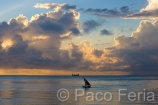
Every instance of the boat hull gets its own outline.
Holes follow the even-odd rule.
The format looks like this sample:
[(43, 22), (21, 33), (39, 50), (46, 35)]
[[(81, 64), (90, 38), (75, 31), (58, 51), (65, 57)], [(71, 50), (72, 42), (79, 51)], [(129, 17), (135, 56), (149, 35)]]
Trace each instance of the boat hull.
[(91, 88), (91, 86), (81, 86), (84, 88)]

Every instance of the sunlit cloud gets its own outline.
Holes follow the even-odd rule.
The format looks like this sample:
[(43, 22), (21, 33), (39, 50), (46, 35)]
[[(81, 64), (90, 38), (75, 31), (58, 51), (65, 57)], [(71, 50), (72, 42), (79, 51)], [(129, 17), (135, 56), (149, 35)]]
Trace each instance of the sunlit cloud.
[(2, 44), (1, 45), (4, 49), (8, 47), (11, 47), (13, 45), (12, 41), (8, 39), (9, 40), (4, 40)]
[[(21, 75), (23, 74), (27, 75), (30, 74), (34, 75), (38, 74), (47, 75), (55, 75), (75, 73), (84, 73), (99, 74), (109, 73), (118, 74), (158, 74), (157, 70), (158, 68), (158, 56), (157, 58), (158, 50), (158, 46), (157, 42), (158, 38), (158, 20), (154, 18), (154, 21), (144, 20), (141, 21), (137, 29), (129, 36), (122, 35), (118, 35), (114, 37), (114, 43), (110, 47), (106, 47), (103, 49), (99, 49), (93, 46), (93, 42), (87, 41), (85, 40), (78, 43), (74, 43), (72, 38), (82, 37), (85, 33), (89, 33), (94, 34), (91, 32), (97, 29), (104, 24), (104, 21), (97, 21), (92, 19), (82, 22), (80, 18), (80, 11), (73, 6), (66, 4), (36, 4), (35, 7), (40, 8), (52, 9), (49, 12), (35, 15), (29, 20), (27, 17), (22, 14), (15, 18), (11, 18), (8, 22), (0, 22), (0, 40), (1, 44), (0, 51), (0, 69), (2, 74), (17, 74)], [(90, 9), (86, 10), (86, 13), (94, 13), (98, 15), (100, 14), (107, 15), (113, 17), (121, 17), (127, 14), (131, 13), (128, 6), (123, 6), (119, 10), (99, 10)], [(100, 35), (112, 35), (111, 31), (105, 28), (100, 30)], [(150, 1), (152, 5), (154, 1), (150, 0), (148, 6), (143, 10), (152, 10), (156, 8), (156, 5), (153, 9), (150, 5)], [(71, 42), (63, 48), (63, 42), (67, 41)], [(104, 14), (102, 13), (106, 11), (109, 13)]]
[(76, 5), (70, 5), (65, 3), (61, 4), (54, 3), (50, 4), (52, 3), (47, 3), (41, 4), (43, 3), (38, 3), (33, 7), (38, 8), (42, 8), (51, 9), (56, 11), (65, 10), (71, 10), (76, 9)]

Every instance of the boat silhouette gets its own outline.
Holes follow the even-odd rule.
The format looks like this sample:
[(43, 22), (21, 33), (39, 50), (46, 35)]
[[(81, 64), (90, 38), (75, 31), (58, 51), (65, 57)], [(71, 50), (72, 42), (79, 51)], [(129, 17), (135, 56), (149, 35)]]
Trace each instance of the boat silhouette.
[(91, 84), (83, 77), (84, 78), (85, 86), (81, 86), (84, 88), (91, 88)]
[(79, 74), (72, 74), (72, 76), (79, 76)]

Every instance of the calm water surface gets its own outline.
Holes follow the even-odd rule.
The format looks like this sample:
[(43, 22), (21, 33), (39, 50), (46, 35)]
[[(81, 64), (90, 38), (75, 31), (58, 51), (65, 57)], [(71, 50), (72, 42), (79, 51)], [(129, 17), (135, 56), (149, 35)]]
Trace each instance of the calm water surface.
[[(91, 83), (92, 87), (93, 88), (78, 91), (78, 94), (82, 94), (84, 92), (84, 95), (77, 98), (77, 101), (75, 101), (75, 89), (83, 89), (82, 87), (84, 84), (83, 78), (79, 76), (80, 77), (64, 76), (0, 76), (0, 105), (106, 105), (158, 105), (158, 77), (154, 76), (85, 76), (86, 79)], [(128, 95), (129, 92), (135, 92), (136, 94), (139, 92), (143, 92), (143, 93), (140, 97), (139, 102), (137, 98), (134, 102), (130, 102), (127, 96), (125, 96), (121, 97), (121, 101), (117, 100), (119, 99), (119, 94), (118, 90), (120, 89), (127, 89), (127, 91), (123, 91), (123, 93)], [(57, 93), (59, 89), (64, 88), (68, 90), (70, 94), (70, 96), (68, 100), (64, 102), (60, 101), (57, 97)], [(108, 102), (104, 99), (101, 101), (97, 101), (95, 97), (97, 92), (101, 92), (103, 93), (110, 92), (112, 95), (112, 100)], [(143, 97), (146, 97), (148, 92), (153, 92), (155, 101), (149, 102), (148, 102), (146, 98), (145, 98), (145, 102)], [(88, 95), (85, 95), (89, 92), (94, 92), (93, 96), (94, 100), (92, 101), (87, 101), (86, 99)], [(102, 95), (98, 95), (98, 99), (100, 99), (104, 97)], [(109, 95), (107, 95), (106, 98), (109, 99)], [(64, 95), (66, 94), (61, 94)]]

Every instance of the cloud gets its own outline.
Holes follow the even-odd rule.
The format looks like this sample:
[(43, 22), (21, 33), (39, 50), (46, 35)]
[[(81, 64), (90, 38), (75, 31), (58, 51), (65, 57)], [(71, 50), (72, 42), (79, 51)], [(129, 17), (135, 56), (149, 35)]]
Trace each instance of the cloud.
[(28, 46), (27, 42), (23, 41), (23, 38), (19, 35), (14, 35), (14, 37), (12, 39), (13, 45), (9, 48), (8, 53), (10, 55), (19, 55), (24, 54), (26, 50), (28, 47)]
[(100, 35), (112, 35), (112, 33), (106, 29), (101, 29), (103, 30), (100, 30), (99, 34), (100, 32)]
[(154, 73), (158, 74), (157, 67), (158, 69), (157, 62), (157, 57), (156, 57), (158, 53), (157, 44), (156, 40), (158, 40), (158, 33), (157, 29), (158, 25), (158, 20), (156, 20), (153, 22), (145, 20), (143, 20), (140, 24), (136, 31), (134, 32), (133, 33), (131, 37), (123, 36), (119, 36), (115, 37), (115, 45), (112, 47), (107, 49), (110, 50), (112, 53), (113, 51), (112, 56), (114, 56), (120, 59), (122, 61), (118, 63), (120, 63), (123, 65), (127, 65), (127, 66), (126, 70), (130, 71), (133, 74), (144, 74), (148, 75), (148, 73), (150, 74), (154, 74)]
[(134, 13), (134, 11), (131, 11), (128, 6), (123, 6), (118, 9), (117, 8), (111, 9), (103, 8), (105, 9), (95, 9), (91, 8), (85, 9), (81, 8), (83, 9), (79, 9), (77, 10), (81, 11), (85, 13), (89, 13), (89, 14), (103, 17), (108, 18), (123, 17), (128, 15), (132, 13)]
[(88, 20), (83, 23), (83, 28), (84, 32), (88, 33), (89, 32), (92, 30), (93, 30), (102, 25), (102, 23), (100, 22), (98, 22), (94, 20)]
[[(71, 32), (71, 29), (75, 28), (79, 30), (77, 31), (80, 31), (78, 26), (81, 23), (77, 22), (76, 23), (76, 19), (75, 16), (73, 12), (68, 13), (60, 12), (50, 12), (46, 14), (42, 14), (38, 16), (34, 16), (32, 17), (32, 21), (29, 25), (29, 27), (33, 28), (34, 31), (35, 29), (37, 34), (38, 31), (38, 34), (42, 34), (57, 35), (61, 35)], [(35, 28), (34, 30), (34, 27), (38, 27), (39, 28)], [(57, 16), (54, 16), (55, 15)]]
[(0, 68), (8, 69), (8, 68), (12, 69), (21, 68), (35, 68), (36, 65), (38, 69), (39, 68), (38, 65), (42, 63), (40, 62), (47, 62), (48, 60), (43, 58), (42, 55), (42, 53), (38, 50), (37, 50), (34, 48), (29, 47), (28, 42), (23, 40), (22, 36), (20, 35), (14, 35), (13, 39), (12, 37), (13, 44), (5, 53), (2, 49), (1, 53), (3, 53), (2, 58), (1, 56), (1, 61), (3, 58), (3, 62), (2, 60), (1, 63)]
[[(144, 20), (140, 22), (140, 24), (136, 31), (131, 34), (133, 35), (129, 37), (124, 35), (118, 36), (115, 37), (115, 42), (113, 46), (105, 48), (104, 50), (100, 50), (93, 47), (92, 47), (90, 42), (86, 41), (84, 41), (77, 45), (74, 45), (73, 52), (76, 52), (75, 56), (80, 57), (76, 59), (78, 59), (83, 62), (79, 66), (80, 69), (85, 69), (98, 70), (103, 72), (110, 71), (116, 71), (114, 72), (121, 71), (128, 72), (134, 75), (157, 75), (158, 73), (157, 68), (158, 70), (158, 54), (158, 47), (157, 43), (158, 37), (158, 33), (157, 29), (158, 25), (158, 20), (153, 21), (155, 22)], [(79, 58), (83, 57), (80, 59)]]
[(81, 11), (85, 13), (89, 13), (89, 14), (98, 16), (106, 18), (124, 18), (129, 19), (127, 18), (131, 19), (134, 18), (134, 19), (138, 18), (136, 19), (149, 18), (157, 18), (158, 16), (158, 1), (156, 0), (148, 0), (148, 5), (144, 8), (143, 8), (140, 10), (132, 10), (128, 7), (130, 6), (123, 6), (119, 8), (110, 9), (106, 8), (100, 9), (89, 8), (87, 9), (81, 8), (77, 8), (77, 6), (75, 5), (70, 5), (65, 3), (61, 4), (53, 3), (52, 4), (48, 3), (42, 4), (43, 3), (38, 3), (33, 7), (38, 8), (42, 8), (51, 9), (55, 11), (59, 11), (63, 10), (68, 11)]
[[(39, 14), (32, 16), (31, 20), (28, 20), (24, 15), (20, 15), (16, 18), (12, 18), (7, 22), (0, 22), (0, 44), (1, 42), (0, 50), (0, 69), (41, 69), (60, 70), (71, 71), (75, 70), (80, 71), (89, 71), (93, 72), (97, 71), (104, 73), (108, 71), (112, 72), (116, 72), (120, 71), (135, 74), (158, 75), (158, 46), (157, 42), (158, 38), (158, 20), (152, 21), (145, 20), (141, 21), (139, 26), (135, 32), (133, 32), (131, 36), (127, 36), (123, 35), (114, 37), (114, 45), (110, 47), (106, 47), (103, 51), (92, 46), (91, 42), (87, 41), (83, 41), (77, 44), (72, 42), (65, 48), (61, 47), (63, 43), (68, 40), (72, 37), (77, 37), (81, 32), (80, 30), (82, 25), (79, 19), (80, 13), (74, 10), (75, 11), (52, 11), (47, 13)], [(89, 20), (83, 23), (83, 28), (84, 32), (89, 32), (101, 26), (102, 22), (98, 22), (94, 20)], [(1, 45), (7, 40), (10, 40), (12, 44), (5, 48)], [(119, 10), (125, 13), (128, 11), (128, 7), (124, 7)], [(100, 31), (104, 34), (109, 34), (109, 30), (104, 29)]]
[(156, 0), (148, 0), (148, 5), (144, 8), (139, 11), (140, 12), (130, 14), (124, 17), (125, 18), (157, 18), (158, 16), (158, 1)]
[(137, 13), (131, 14), (128, 15), (123, 17), (124, 18), (131, 18), (138, 19), (141, 18), (139, 19), (152, 18), (150, 19), (154, 18), (157, 18), (158, 16), (158, 10), (153, 10), (151, 11), (142, 11)]
[[(21, 68), (28, 69), (33, 68), (42, 69), (62, 69), (65, 67), (70, 67), (72, 60), (71, 60), (69, 56), (68, 50), (60, 49), (62, 42), (69, 39), (72, 36), (79, 36), (80, 32), (81, 25), (80, 21), (78, 21), (79, 14), (75, 11), (64, 12), (62, 11), (53, 11), (47, 13), (39, 14), (32, 16), (31, 20), (27, 21), (29, 20), (23, 15), (22, 14), (15, 18), (10, 19), (8, 23), (6, 22), (1, 22), (0, 25), (0, 41), (1, 45), (0, 50), (1, 55), (0, 57), (1, 61), (0, 68)], [(6, 40), (10, 40), (12, 44), (6, 47), (2, 47), (3, 43), (6, 43)], [(69, 58), (71, 62), (67, 62)]]
[(54, 3), (50, 4), (51, 3), (47, 3), (41, 4), (43, 3), (38, 3), (33, 7), (37, 8), (41, 8), (52, 9), (56, 11), (63, 10), (72, 10), (76, 9), (76, 5), (70, 5), (65, 3), (61, 4)]
[(148, 5), (143, 9), (142, 10), (148, 11), (158, 9), (158, 1), (156, 0), (148, 0)]
[(92, 9), (94, 8), (85, 9), (81, 8), (83, 9), (77, 9), (84, 12), (85, 13), (89, 13), (89, 14), (98, 16), (108, 18), (123, 18), (130, 19), (134, 18), (135, 19), (150, 18), (157, 18), (158, 16), (158, 1), (156, 0), (148, 0), (148, 5), (144, 8), (143, 8), (140, 10), (130, 10), (129, 6), (123, 6), (118, 9), (117, 8), (111, 9), (103, 8), (105, 9)]
[(128, 6), (124, 6), (120, 8), (120, 11), (123, 13), (128, 13), (129, 11), (129, 7)]
[(72, 33), (72, 34), (76, 35), (80, 35), (80, 33), (79, 29), (75, 28), (71, 28), (70, 30)]
[(15, 34), (26, 32), (28, 28), (26, 26), (27, 21), (28, 22), (25, 16), (21, 15), (18, 16), (18, 17), (14, 19), (10, 19), (8, 23), (6, 22), (1, 22), (0, 25), (0, 39), (1, 37), (0, 41), (2, 41), (7, 38), (13, 38)]
[(60, 10), (71, 11), (75, 10), (77, 11), (81, 11), (85, 13), (90, 13), (90, 14), (99, 16), (104, 17), (123, 17), (131, 13), (133, 13), (133, 11), (129, 11), (129, 7), (127, 6), (125, 6), (121, 7), (118, 11), (117, 8), (111, 9), (103, 8), (105, 9), (97, 9), (89, 8), (87, 9), (79, 8), (78, 9), (76, 5), (70, 5), (65, 3), (61, 4), (55, 3), (47, 3), (41, 4), (43, 3), (38, 3), (33, 7), (38, 8), (40, 8), (51, 9), (55, 11), (62, 11)]

